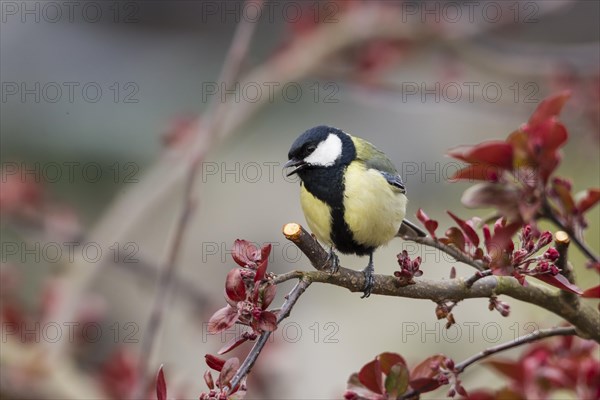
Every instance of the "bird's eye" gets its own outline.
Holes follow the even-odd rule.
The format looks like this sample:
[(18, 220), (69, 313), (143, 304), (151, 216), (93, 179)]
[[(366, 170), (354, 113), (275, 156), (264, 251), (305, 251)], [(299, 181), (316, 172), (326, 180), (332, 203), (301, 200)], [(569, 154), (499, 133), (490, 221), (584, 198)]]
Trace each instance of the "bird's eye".
[(307, 153), (309, 154), (315, 151), (317, 146), (313, 144), (309, 145), (306, 149)]

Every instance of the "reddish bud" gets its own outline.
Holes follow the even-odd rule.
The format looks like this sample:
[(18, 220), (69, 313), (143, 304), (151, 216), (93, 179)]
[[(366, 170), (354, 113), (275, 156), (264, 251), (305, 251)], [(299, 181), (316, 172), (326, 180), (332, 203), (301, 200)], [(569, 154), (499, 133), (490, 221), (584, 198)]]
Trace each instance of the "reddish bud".
[(358, 394), (356, 392), (349, 390), (347, 390), (343, 395), (345, 400), (357, 400), (360, 398)]
[(205, 360), (209, 368), (213, 369), (220, 372), (225, 364), (225, 360), (222, 359), (218, 357), (214, 356), (210, 354), (206, 354), (205, 356)]
[(542, 233), (539, 239), (537, 244), (538, 248), (541, 248), (551, 243), (553, 236), (551, 232), (547, 231), (546, 231)]
[(210, 390), (214, 389), (214, 381), (211, 374), (210, 370), (206, 370), (204, 374), (204, 379), (207, 386)]
[(560, 255), (558, 251), (555, 248), (551, 247), (544, 253), (544, 258), (550, 260), (548, 261), (554, 262), (558, 259)]

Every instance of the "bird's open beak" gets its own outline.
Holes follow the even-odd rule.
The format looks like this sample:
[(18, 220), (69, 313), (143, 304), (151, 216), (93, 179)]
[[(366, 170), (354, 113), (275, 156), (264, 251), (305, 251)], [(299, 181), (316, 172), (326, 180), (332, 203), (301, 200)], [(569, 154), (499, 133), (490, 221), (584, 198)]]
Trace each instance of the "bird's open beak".
[(282, 167), (286, 168), (295, 167), (293, 170), (288, 173), (287, 172), (287, 176), (290, 176), (297, 173), (300, 170), (307, 166), (307, 163), (303, 160), (291, 159)]

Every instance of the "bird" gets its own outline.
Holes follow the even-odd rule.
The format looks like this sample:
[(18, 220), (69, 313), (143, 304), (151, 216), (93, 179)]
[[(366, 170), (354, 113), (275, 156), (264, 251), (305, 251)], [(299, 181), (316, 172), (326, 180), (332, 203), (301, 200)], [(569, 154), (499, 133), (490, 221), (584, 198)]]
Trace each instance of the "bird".
[(374, 283), (374, 273), (373, 254), (376, 249), (386, 244), (399, 234), (405, 233), (425, 237), (422, 229), (405, 219), (407, 201), (405, 184), (394, 165), (383, 152), (367, 141), (330, 126), (320, 125), (307, 130), (294, 141), (288, 153), (288, 160), (283, 168), (293, 168), (286, 176), (297, 175), (300, 179), (300, 203), (310, 230), (319, 241), (329, 246), (328, 260), (331, 274), (337, 271), (339, 263), (335, 250), (345, 254), (354, 254), (358, 256), (369, 256), (369, 263), (362, 271), (366, 278), (362, 298), (370, 296)]

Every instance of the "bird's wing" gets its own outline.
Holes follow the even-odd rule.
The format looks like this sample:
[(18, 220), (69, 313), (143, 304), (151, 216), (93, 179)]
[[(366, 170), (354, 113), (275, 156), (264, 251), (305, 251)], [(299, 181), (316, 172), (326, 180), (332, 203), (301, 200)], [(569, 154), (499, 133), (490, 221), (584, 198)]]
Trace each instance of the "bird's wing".
[(405, 194), (405, 186), (400, 175), (393, 164), (384, 153), (366, 140), (352, 136), (352, 140), (354, 141), (357, 153), (357, 159), (365, 163), (366, 167), (372, 169), (379, 171), (389, 184), (400, 189)]

